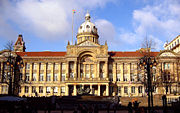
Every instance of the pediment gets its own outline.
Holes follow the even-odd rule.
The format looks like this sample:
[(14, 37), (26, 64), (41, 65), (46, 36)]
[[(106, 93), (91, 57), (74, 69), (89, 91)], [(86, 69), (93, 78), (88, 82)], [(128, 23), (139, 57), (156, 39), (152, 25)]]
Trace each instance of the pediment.
[(91, 41), (87, 40), (84, 41), (78, 44), (78, 46), (99, 46), (99, 45)]
[(170, 51), (162, 51), (159, 55), (159, 57), (176, 57), (176, 54), (174, 52)]

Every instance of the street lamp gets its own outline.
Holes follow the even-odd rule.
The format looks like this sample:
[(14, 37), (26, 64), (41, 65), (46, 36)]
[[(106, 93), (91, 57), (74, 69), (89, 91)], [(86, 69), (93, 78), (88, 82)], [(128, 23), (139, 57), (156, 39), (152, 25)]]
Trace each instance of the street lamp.
[(152, 107), (153, 109), (153, 96), (152, 91), (153, 93), (152, 86), (152, 78), (151, 71), (152, 67), (157, 65), (157, 63), (155, 59), (155, 57), (147, 56), (145, 56), (141, 58), (140, 61), (139, 65), (141, 69), (142, 68), (145, 69), (147, 73), (147, 80), (148, 94), (148, 112), (150, 113), (151, 109)]
[(18, 57), (19, 56), (15, 57), (10, 54), (11, 55), (7, 57), (6, 65), (9, 67), (8, 80), (9, 80), (8, 95), (13, 95), (14, 93), (14, 91), (16, 83), (18, 72), (18, 70), (24, 66), (23, 62), (21, 61), (23, 60)]

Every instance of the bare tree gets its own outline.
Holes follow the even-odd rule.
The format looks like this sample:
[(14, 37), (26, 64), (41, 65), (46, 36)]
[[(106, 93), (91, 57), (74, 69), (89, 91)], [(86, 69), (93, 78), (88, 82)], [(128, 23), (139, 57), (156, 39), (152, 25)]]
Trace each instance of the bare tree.
[(11, 41), (9, 41), (5, 44), (7, 45), (4, 45), (5, 49), (11, 52), (12, 50), (13, 52), (13, 47), (14, 43), (11, 39)]

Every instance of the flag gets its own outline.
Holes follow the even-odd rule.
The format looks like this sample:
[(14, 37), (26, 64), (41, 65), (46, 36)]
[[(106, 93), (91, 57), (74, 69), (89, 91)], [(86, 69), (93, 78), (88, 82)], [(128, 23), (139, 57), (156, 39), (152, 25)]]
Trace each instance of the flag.
[(72, 9), (74, 10), (72, 10), (73, 14), (76, 13), (76, 10)]

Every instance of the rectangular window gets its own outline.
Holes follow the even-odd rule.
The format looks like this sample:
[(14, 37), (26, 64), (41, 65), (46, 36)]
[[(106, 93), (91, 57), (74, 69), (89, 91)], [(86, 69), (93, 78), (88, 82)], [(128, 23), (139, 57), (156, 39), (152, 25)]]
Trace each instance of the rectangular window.
[(33, 73), (32, 81), (36, 81), (37, 74), (35, 73)]
[(86, 71), (89, 71), (89, 66), (90, 65), (86, 64), (86, 69), (85, 67)]
[(44, 70), (44, 64), (41, 63), (40, 66), (40, 70)]
[(58, 93), (58, 87), (54, 87), (54, 93)]
[(32, 86), (32, 93), (35, 93), (36, 91), (36, 87), (34, 86)]
[(90, 74), (86, 73), (86, 78), (90, 78)]
[(138, 88), (138, 92), (141, 93), (142, 93), (142, 86), (139, 86)]
[(49, 73), (48, 72), (46, 80), (49, 81), (51, 81), (51, 74)]
[(61, 77), (61, 81), (65, 81), (65, 74), (62, 74)]
[(43, 93), (43, 86), (39, 86), (39, 93)]
[(133, 83), (135, 81), (134, 74), (131, 73), (130, 75), (130, 79)]
[(70, 78), (74, 78), (74, 73), (72, 71), (70, 74)]
[(120, 76), (121, 78), (120, 74), (117, 74), (117, 81), (120, 81)]
[(91, 71), (94, 70), (94, 65), (92, 64), (90, 65)]
[(46, 93), (50, 93), (51, 87), (46, 87)]
[(2, 94), (7, 94), (8, 92), (8, 87), (6, 86), (2, 86), (2, 92), (1, 90)]
[(29, 91), (29, 87), (27, 86), (25, 86), (25, 93), (28, 93)]
[(124, 93), (126, 93), (127, 95), (128, 91), (128, 87), (126, 86), (124, 86)]
[(95, 78), (94, 74), (92, 74), (92, 78)]
[(30, 68), (30, 64), (28, 62), (26, 65), (26, 70), (29, 70)]
[(37, 64), (35, 62), (33, 65), (33, 70), (36, 70), (37, 68)]
[(44, 74), (42, 73), (40, 73), (40, 77), (39, 81), (43, 81), (44, 79)]
[(123, 79), (123, 81), (127, 81), (127, 74), (124, 74)]
[(132, 86), (131, 89), (131, 93), (135, 93), (135, 86)]
[(164, 63), (164, 66), (165, 70), (168, 69), (170, 69), (170, 63)]
[(18, 93), (21, 93), (21, 86), (19, 86), (18, 89)]
[(47, 70), (51, 70), (51, 64), (47, 64)]
[(63, 85), (61, 88), (61, 93), (65, 93), (65, 87)]
[(121, 86), (118, 86), (118, 93), (121, 93)]
[(29, 73), (26, 73), (25, 80), (25, 81), (29, 81)]
[(56, 72), (54, 75), (54, 79), (53, 77), (54, 81), (58, 81), (58, 74)]
[(113, 81), (113, 74), (111, 73), (109, 73), (109, 80), (112, 81)]
[(66, 64), (64, 63), (62, 63), (62, 70), (65, 70), (66, 68)]
[(58, 64), (56, 63), (55, 63), (54, 68), (56, 70), (60, 69), (58, 68)]

